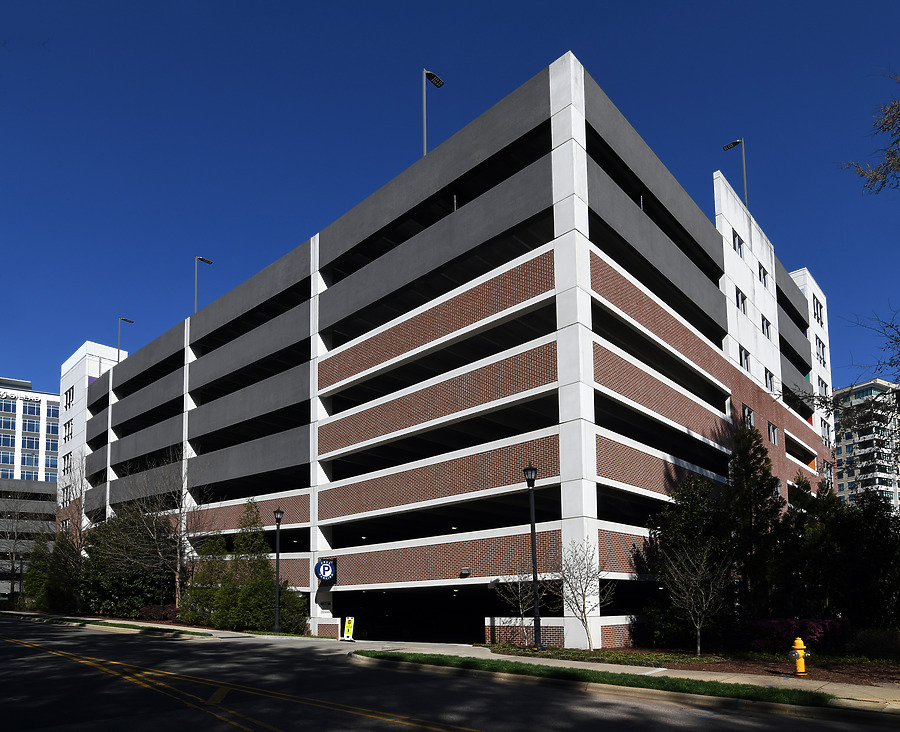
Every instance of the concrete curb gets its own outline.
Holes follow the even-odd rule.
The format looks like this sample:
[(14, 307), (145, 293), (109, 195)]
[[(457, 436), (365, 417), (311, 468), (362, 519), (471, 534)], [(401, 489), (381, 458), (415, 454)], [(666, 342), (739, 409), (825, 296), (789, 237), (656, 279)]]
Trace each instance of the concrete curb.
[(193, 640), (206, 640), (217, 639), (215, 635), (197, 635), (177, 629), (169, 630), (147, 626), (122, 627), (96, 622), (82, 621), (58, 618), (52, 618), (6, 611), (2, 613), (8, 617), (24, 621), (72, 627), (88, 628), (112, 632), (150, 636), (154, 637)]
[(900, 716), (900, 707), (873, 702), (867, 702), (836, 698), (823, 707), (802, 706), (675, 692), (567, 680), (444, 666), (435, 666), (407, 661), (376, 659), (357, 655), (355, 650), (348, 653), (349, 662), (361, 665), (375, 665), (390, 664), (404, 671), (456, 676), (470, 676), (490, 678), (503, 683), (555, 686), (602, 696), (670, 702), (702, 709), (739, 710), (749, 712), (815, 720), (838, 720), (882, 726), (896, 730)]

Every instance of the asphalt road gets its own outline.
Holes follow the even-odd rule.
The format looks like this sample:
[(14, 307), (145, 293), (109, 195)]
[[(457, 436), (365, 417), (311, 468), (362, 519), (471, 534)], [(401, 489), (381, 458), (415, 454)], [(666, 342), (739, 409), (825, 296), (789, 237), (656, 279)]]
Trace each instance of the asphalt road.
[(477, 730), (629, 730), (788, 730), (792, 732), (857, 731), (868, 728), (850, 719), (814, 720), (730, 710), (709, 710), (676, 703), (582, 692), (573, 688), (496, 681), (492, 678), (448, 675), (353, 664), (346, 659), (350, 647), (335, 643), (243, 638), (200, 640), (169, 639), (42, 624), (0, 618), (0, 729), (9, 732), (24, 730), (78, 730), (127, 732), (185, 730), (390, 730), (411, 729), (455, 732)]

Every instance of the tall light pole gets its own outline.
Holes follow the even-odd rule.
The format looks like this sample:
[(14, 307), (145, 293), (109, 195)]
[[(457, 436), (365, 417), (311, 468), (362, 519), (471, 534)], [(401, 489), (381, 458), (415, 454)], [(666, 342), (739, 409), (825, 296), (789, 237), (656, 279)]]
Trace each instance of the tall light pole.
[(203, 262), (211, 265), (213, 262), (209, 259), (199, 256), (195, 256), (194, 279), (194, 313), (196, 313), (198, 308), (198, 262)]
[(280, 527), (284, 512), (279, 508), (274, 511), (274, 515), (276, 523), (276, 584), (275, 607), (275, 620), (272, 632), (281, 633), (280, 620)]
[(422, 73), (422, 96), (423, 118), (423, 158), (427, 153), (427, 126), (426, 103), (426, 80), (431, 82), (437, 88), (444, 86), (444, 81), (435, 73), (423, 68)]
[(537, 570), (536, 537), (535, 507), (534, 490), (538, 470), (530, 464), (523, 471), (529, 492), (530, 505), (531, 539), (533, 586), (534, 621), (534, 641), (536, 650), (542, 650), (539, 594)]
[(745, 207), (749, 209), (748, 203), (747, 188), (746, 160), (745, 153), (745, 142), (744, 138), (740, 138), (722, 147), (725, 152), (738, 145), (741, 145), (742, 153), (743, 174), (744, 190), (744, 197)]
[(119, 317), (118, 320), (117, 352), (117, 363), (121, 362), (120, 361), (121, 345), (121, 324), (123, 321), (127, 323), (133, 324), (135, 321), (123, 317)]

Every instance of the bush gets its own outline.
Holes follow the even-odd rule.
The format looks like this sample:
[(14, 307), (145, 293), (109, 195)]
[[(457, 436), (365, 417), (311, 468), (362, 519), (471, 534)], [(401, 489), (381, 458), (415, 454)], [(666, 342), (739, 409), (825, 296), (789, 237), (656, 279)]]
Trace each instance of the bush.
[(870, 658), (885, 659), (900, 659), (900, 631), (887, 629), (865, 629), (853, 633), (847, 644), (848, 652), (865, 656)]
[(157, 603), (148, 605), (141, 608), (139, 612), (139, 618), (144, 620), (157, 621), (174, 621), (178, 619), (178, 612), (174, 603), (161, 606)]
[(844, 624), (836, 620), (779, 619), (746, 621), (737, 624), (733, 637), (734, 648), (762, 652), (787, 653), (792, 646), (795, 638), (800, 637), (806, 646), (816, 649), (821, 652), (837, 652), (842, 648), (845, 628)]

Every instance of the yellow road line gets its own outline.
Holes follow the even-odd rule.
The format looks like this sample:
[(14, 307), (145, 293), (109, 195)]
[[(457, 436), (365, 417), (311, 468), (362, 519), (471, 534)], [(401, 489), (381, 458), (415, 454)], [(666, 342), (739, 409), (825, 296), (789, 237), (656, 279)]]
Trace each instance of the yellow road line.
[[(224, 712), (246, 720), (251, 723), (276, 732), (281, 731), (261, 721), (250, 718), (234, 710), (220, 706), (221, 701), (230, 690), (295, 704), (379, 720), (435, 732), (480, 732), (477, 730), (388, 712), (277, 692), (230, 682), (183, 674), (88, 656), (81, 657), (62, 651), (57, 651), (38, 645), (8, 638), (4, 640), (75, 660), (146, 688), (154, 690), (177, 699), (188, 706), (203, 711), (242, 729), (248, 729), (199, 705), (216, 706)], [(180, 690), (175, 689), (159, 679), (151, 679), (152, 676), (168, 678), (172, 682), (180, 681), (216, 687), (215, 691), (208, 699)], [(121, 667), (129, 671), (116, 672), (101, 664)], [(187, 701), (184, 697), (196, 700), (197, 704)]]

